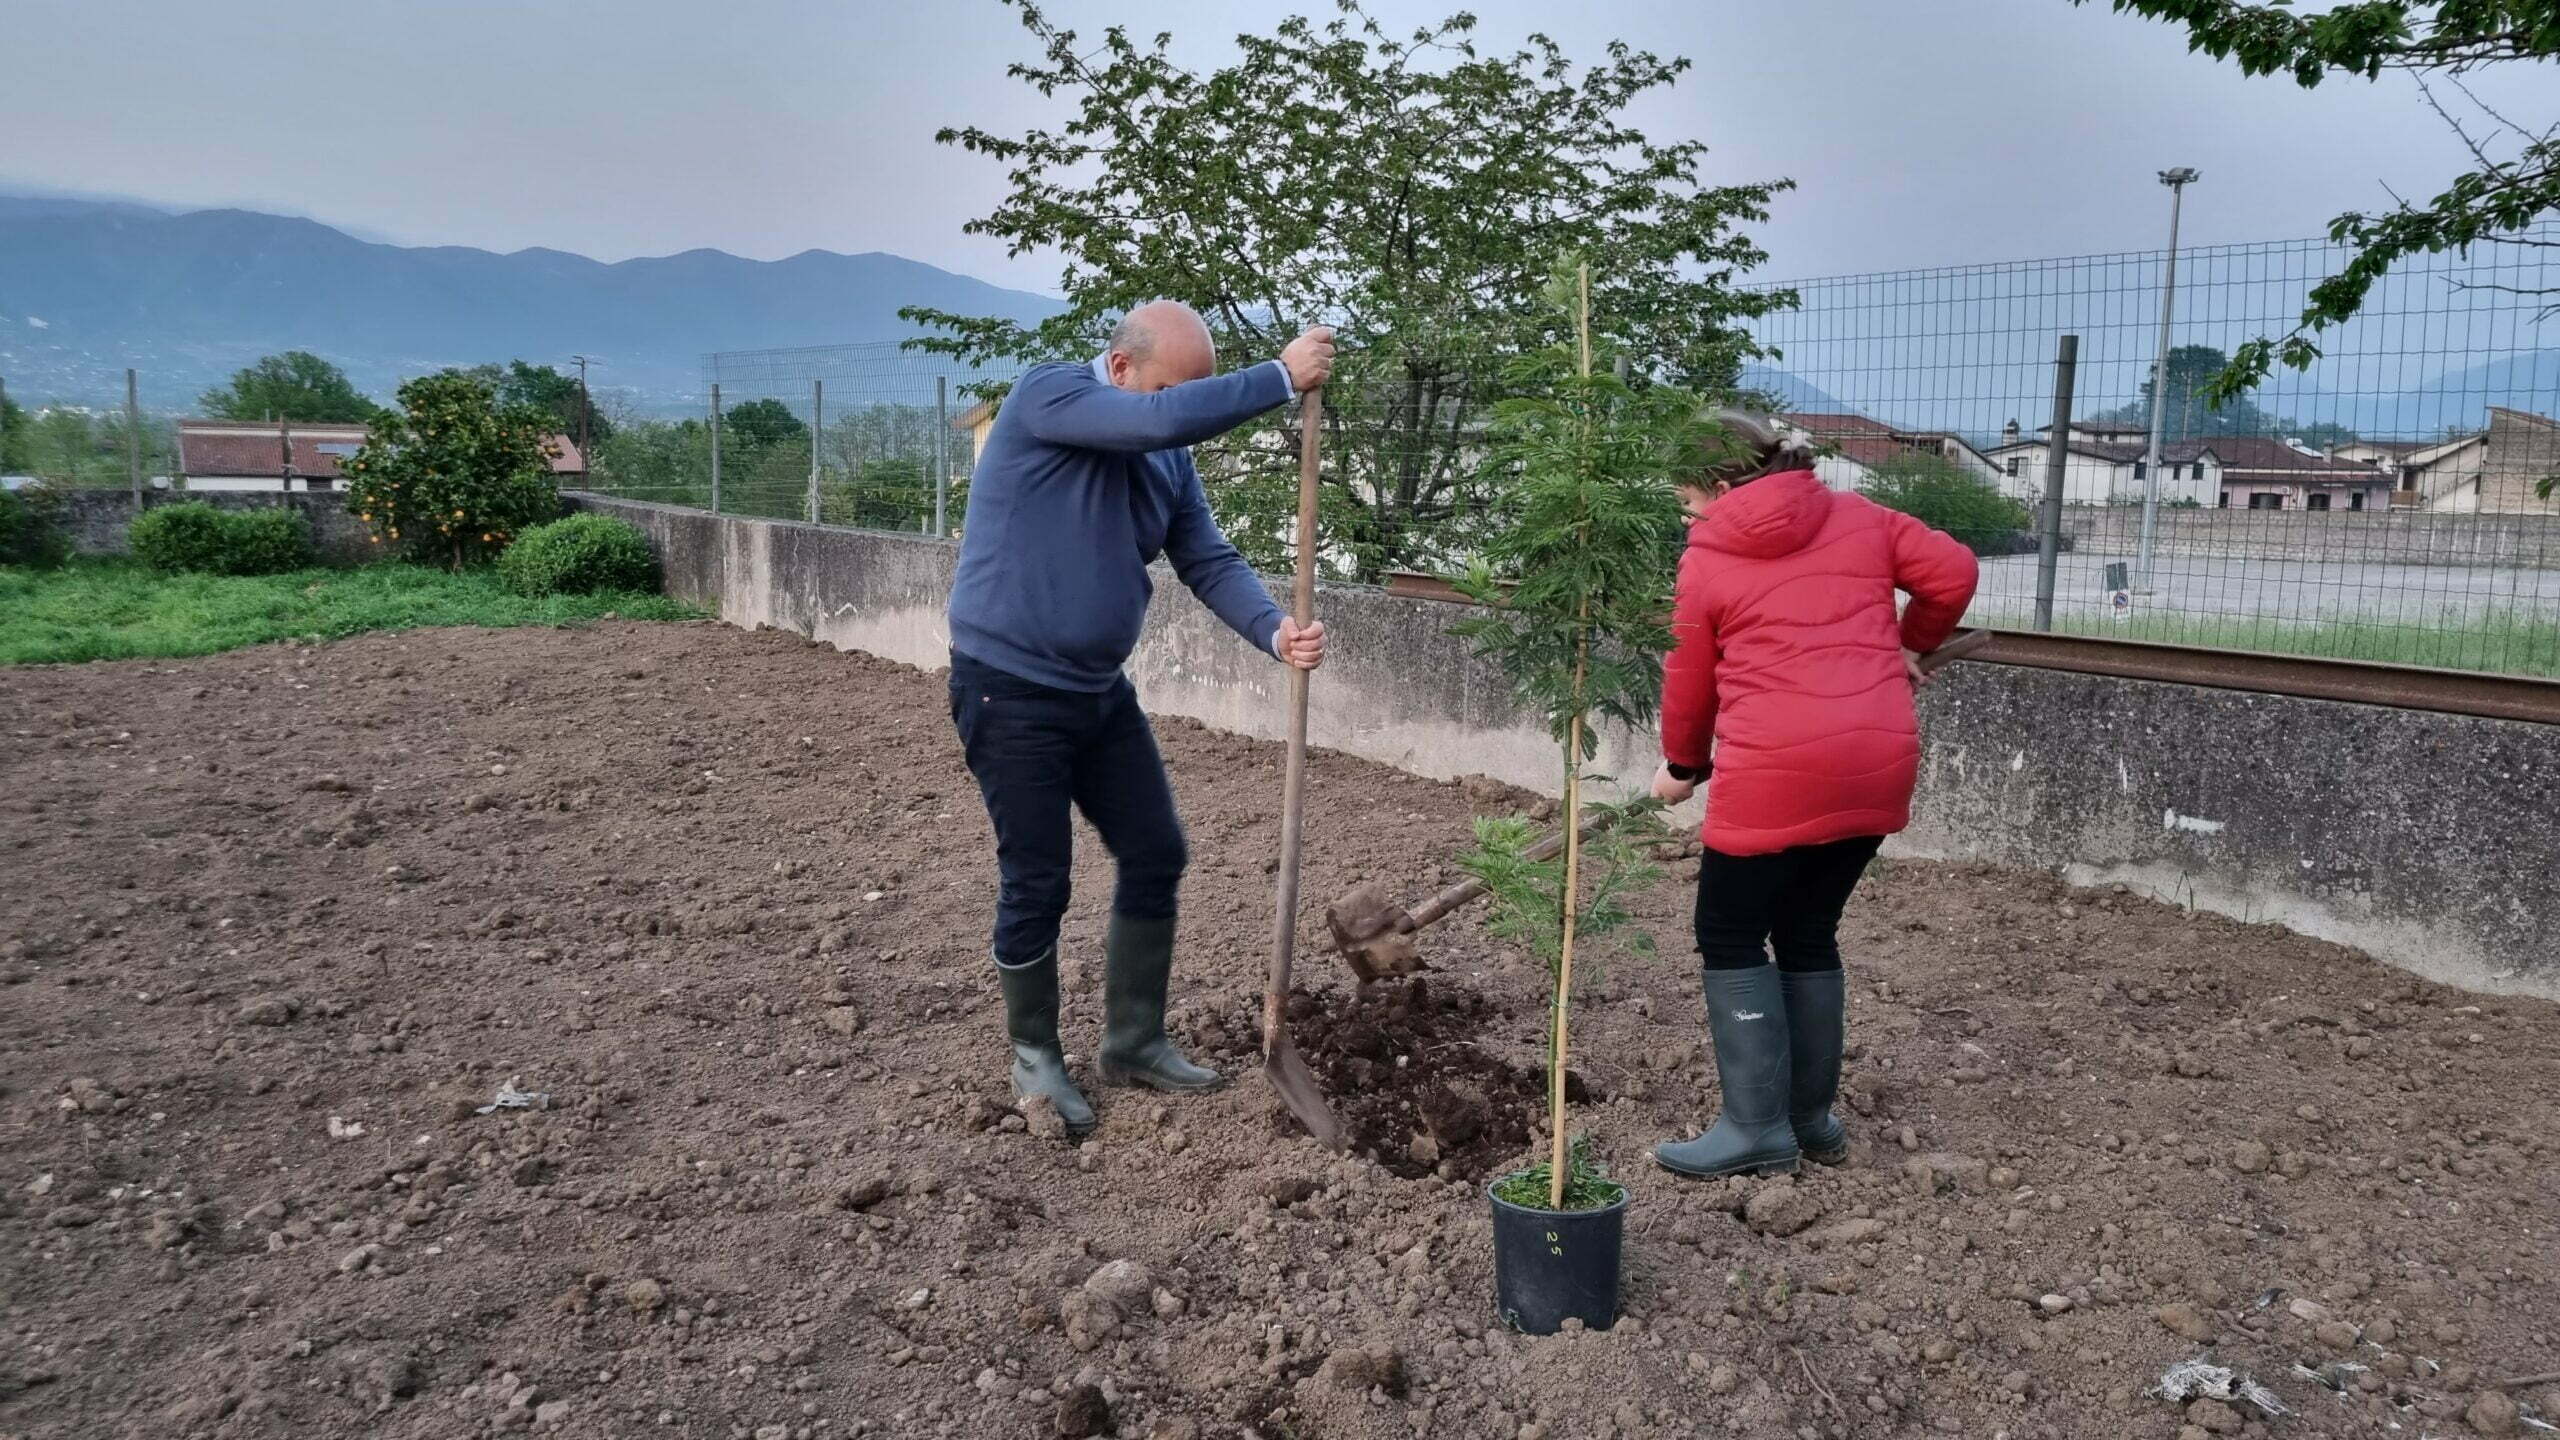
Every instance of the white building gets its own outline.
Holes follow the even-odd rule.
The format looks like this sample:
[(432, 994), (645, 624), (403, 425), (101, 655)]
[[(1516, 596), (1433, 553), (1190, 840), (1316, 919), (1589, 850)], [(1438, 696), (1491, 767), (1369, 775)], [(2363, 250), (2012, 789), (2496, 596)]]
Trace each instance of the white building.
[[(2397, 478), (2393, 469), (2375, 460), (2325, 452), (2296, 440), (2244, 435), (2191, 438), (2163, 443), (2160, 504), (2207, 507), (2360, 511), (2388, 509)], [(2067, 432), (2063, 502), (2072, 506), (2142, 503), (2149, 488), (2148, 434), (2140, 425), (2076, 421)], [(1989, 456), (2000, 466), (2004, 491), (2032, 504), (2042, 499), (2049, 449), (2046, 439), (2024, 437), (2014, 421)]]

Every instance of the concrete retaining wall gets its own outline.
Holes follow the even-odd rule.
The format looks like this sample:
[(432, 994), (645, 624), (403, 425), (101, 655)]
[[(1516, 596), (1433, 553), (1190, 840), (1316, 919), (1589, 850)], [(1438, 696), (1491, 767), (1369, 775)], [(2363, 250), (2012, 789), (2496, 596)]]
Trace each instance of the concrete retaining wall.
[[(201, 492), (145, 491), (145, 508), (194, 501), (229, 510), (290, 508), (302, 511), (310, 520), (316, 554), (322, 564), (351, 565), (373, 558), (365, 527), (348, 512), (344, 495), (333, 492)], [(137, 513), (129, 489), (68, 489), (61, 522), (78, 554), (111, 555), (128, 553), (127, 528)]]
[[(2560, 895), (2550, 858), (2560, 854), (2560, 728), (1974, 664), (1952, 667), (1923, 698), (1928, 753), (1913, 827), (1895, 851), (2061, 871), (2085, 883), (2124, 881), (2167, 900), (2332, 938), (2441, 981), (2560, 997)], [(631, 519), (654, 537), (671, 592), (742, 626), (768, 625), (926, 668), (947, 663), (943, 605), (957, 551), (944, 541), (754, 520), (580, 494), (570, 504)], [(1333, 586), (1318, 607), (1337, 637), (1336, 655), (1313, 687), (1314, 742), (1437, 778), (1477, 772), (1553, 794), (1562, 784), (1552, 743), (1514, 704), (1501, 680), (1447, 633), (1455, 607)], [(1233, 637), (1167, 575), (1130, 672), (1149, 708), (1261, 738), (1279, 738), (1286, 723), (1282, 672)], [(1655, 763), (1649, 738), (1606, 735), (1599, 768), (1640, 783)]]
[[(2547, 513), (2494, 514), (2162, 508), (2158, 513), (2157, 554), (2168, 559), (2222, 558), (2311, 562), (2560, 569), (2560, 503)], [(2063, 531), (2083, 553), (2132, 556), (2138, 551), (2141, 511), (2139, 506), (2065, 507)]]

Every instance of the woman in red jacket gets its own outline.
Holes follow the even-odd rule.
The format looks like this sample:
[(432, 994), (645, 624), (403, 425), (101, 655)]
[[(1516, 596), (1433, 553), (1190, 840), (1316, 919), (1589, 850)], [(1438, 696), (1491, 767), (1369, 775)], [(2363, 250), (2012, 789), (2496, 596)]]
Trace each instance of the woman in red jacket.
[[(1695, 1176), (1794, 1172), (1800, 1155), (1830, 1165), (1846, 1159), (1847, 1132), (1833, 1114), (1845, 1036), (1845, 993), (1836, 930), (1845, 904), (1885, 836), (1906, 828), (1919, 757), (1913, 695), (1922, 678), (1916, 660), (1948, 640), (1975, 591), (1978, 562), (1962, 544), (1910, 517), (1824, 486), (1811, 470), (1811, 449), (1761, 415), (1729, 410), (1717, 416), (1729, 440), (1726, 460), (1683, 491), (1694, 521), (1676, 585), (1674, 650), (1667, 660), (1661, 717), (1663, 765), (1652, 790), (1676, 804), (1707, 780), (1709, 793), (1695, 927), (1724, 1107), (1715, 1125), (1697, 1138), (1656, 1148), (1665, 1167)], [(1897, 617), (1896, 591), (1912, 597)]]

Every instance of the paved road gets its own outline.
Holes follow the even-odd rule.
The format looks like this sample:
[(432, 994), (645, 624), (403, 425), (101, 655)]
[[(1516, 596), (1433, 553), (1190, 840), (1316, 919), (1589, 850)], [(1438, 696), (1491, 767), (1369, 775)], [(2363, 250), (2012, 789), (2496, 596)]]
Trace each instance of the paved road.
[[(2488, 621), (2537, 621), (2560, 625), (2560, 571), (2191, 557), (2160, 560), (2152, 594), (2134, 597), (2135, 616), (2305, 624), (2343, 621), (2424, 629), (2456, 628)], [(2032, 617), (2038, 564), (2032, 555), (1984, 561), (1983, 580), (1971, 617), (1991, 623)], [(2105, 616), (2104, 569), (2110, 555), (2073, 553), (2060, 557), (2056, 591), (2057, 612), (2067, 615)]]

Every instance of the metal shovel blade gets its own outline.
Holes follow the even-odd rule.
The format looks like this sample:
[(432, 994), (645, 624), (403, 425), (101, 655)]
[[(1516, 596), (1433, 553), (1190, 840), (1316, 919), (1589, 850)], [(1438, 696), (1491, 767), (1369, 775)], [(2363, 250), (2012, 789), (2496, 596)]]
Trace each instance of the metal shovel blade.
[(1329, 1108), (1318, 1083), (1284, 1029), (1275, 1029), (1266, 1037), (1264, 1074), (1291, 1114), (1314, 1139), (1332, 1151), (1342, 1152), (1348, 1144), (1341, 1124)]

